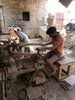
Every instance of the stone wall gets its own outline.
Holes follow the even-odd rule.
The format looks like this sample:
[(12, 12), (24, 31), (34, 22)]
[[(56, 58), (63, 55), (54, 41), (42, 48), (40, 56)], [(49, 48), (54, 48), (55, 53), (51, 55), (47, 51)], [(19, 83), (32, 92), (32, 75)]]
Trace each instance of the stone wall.
[[(24, 32), (29, 35), (32, 34), (37, 34), (40, 26), (44, 25), (45, 23), (45, 21), (44, 20), (47, 13), (46, 8), (46, 4), (47, 0), (0, 0), (0, 2), (2, 5), (2, 9), (3, 13), (4, 21), (3, 20), (4, 24), (5, 32), (8, 32), (8, 27), (14, 25), (15, 25), (19, 26), (22, 30)], [(22, 16), (22, 12), (23, 12), (25, 11), (30, 12), (30, 21), (23, 21)], [(42, 20), (41, 22), (39, 18), (42, 18)]]

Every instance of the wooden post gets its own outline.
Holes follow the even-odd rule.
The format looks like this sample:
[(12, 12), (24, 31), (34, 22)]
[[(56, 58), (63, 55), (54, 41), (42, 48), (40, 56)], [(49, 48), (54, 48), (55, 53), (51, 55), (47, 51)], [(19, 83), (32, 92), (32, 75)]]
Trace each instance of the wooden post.
[(71, 73), (72, 65), (69, 65), (67, 71), (67, 75), (70, 75)]
[(62, 69), (61, 66), (59, 66), (58, 71), (58, 80), (60, 80), (61, 76)]

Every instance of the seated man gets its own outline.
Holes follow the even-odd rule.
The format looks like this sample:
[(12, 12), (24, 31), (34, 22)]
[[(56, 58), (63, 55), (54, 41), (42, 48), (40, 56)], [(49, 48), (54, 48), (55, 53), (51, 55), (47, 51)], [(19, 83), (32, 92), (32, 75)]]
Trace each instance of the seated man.
[(17, 34), (20, 39), (20, 41), (27, 43), (29, 42), (29, 40), (28, 36), (19, 29), (17, 29), (13, 31)]
[[(20, 39), (20, 42), (27, 43), (29, 43), (29, 36), (28, 38), (27, 34), (23, 33), (19, 28), (15, 28), (14, 32), (17, 34)], [(29, 48), (30, 52), (34, 52), (34, 50), (32, 46), (29, 46)], [(22, 51), (25, 52), (24, 48), (22, 48)]]
[[(48, 34), (51, 38), (52, 36), (52, 41), (48, 43), (42, 44), (42, 47), (36, 49), (40, 51), (43, 50), (49, 50), (49, 52), (45, 55), (43, 59), (46, 63), (49, 68), (50, 68), (52, 73), (55, 73), (54, 62), (58, 60), (63, 54), (63, 50), (64, 40), (60, 33), (58, 31), (57, 33), (56, 27), (52, 27), (54, 26), (50, 27), (46, 32), (46, 34)], [(52, 47), (48, 47), (44, 45), (51, 45), (52, 43)]]

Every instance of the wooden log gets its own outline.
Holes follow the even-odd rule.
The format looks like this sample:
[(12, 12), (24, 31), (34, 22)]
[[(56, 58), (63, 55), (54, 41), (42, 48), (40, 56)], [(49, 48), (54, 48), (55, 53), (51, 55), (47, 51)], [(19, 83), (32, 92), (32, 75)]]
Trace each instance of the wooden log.
[(13, 44), (8, 44), (0, 45), (0, 48), (5, 48), (9, 46), (11, 47), (16, 46), (21, 46), (25, 47), (23, 46), (35, 45), (41, 45), (41, 43), (11, 43)]

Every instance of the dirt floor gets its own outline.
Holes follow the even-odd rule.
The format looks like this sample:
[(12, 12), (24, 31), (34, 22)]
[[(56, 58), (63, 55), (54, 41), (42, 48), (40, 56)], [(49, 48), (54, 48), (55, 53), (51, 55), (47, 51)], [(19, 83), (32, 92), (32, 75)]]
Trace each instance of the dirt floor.
[[(73, 89), (69, 91), (65, 91), (60, 85), (60, 82), (58, 82), (52, 77), (46, 82), (38, 86), (33, 86), (31, 85), (27, 87), (26, 84), (26, 79), (25, 81), (24, 75), (19, 77), (18, 76), (17, 80), (15, 79), (14, 81), (14, 78), (12, 82), (11, 80), (11, 83), (8, 88), (8, 100), (21, 100), (18, 98), (18, 94), (20, 90), (20, 89), (25, 88), (27, 89), (28, 93), (29, 96), (30, 94), (30, 100), (44, 100), (41, 98), (44, 94), (44, 92), (48, 91), (48, 95), (50, 91), (50, 94), (48, 98), (49, 99), (44, 99), (47, 100), (75, 100), (75, 88), (73, 88)], [(72, 68), (72, 73), (74, 76), (75, 72), (75, 67), (74, 69), (75, 65), (75, 63)], [(75, 59), (75, 55), (74, 58), (72, 54), (72, 57), (70, 54), (70, 58), (71, 56), (74, 60)], [(10, 81), (9, 79), (8, 83)]]
[[(32, 84), (29, 85), (29, 87), (27, 81), (29, 81), (25, 79), (25, 75), (28, 75), (26, 74), (21, 75), (23, 76), (19, 76), (16, 78), (12, 77), (12, 80), (9, 76), (8, 81), (8, 88), (7, 86), (8, 90), (8, 100), (29, 100), (25, 98), (26, 99), (20, 99), (19, 96), (21, 94), (19, 94), (22, 88), (26, 88), (28, 96), (29, 96), (30, 100), (75, 100), (75, 88), (71, 89), (73, 90), (68, 91), (64, 90), (60, 85), (60, 82), (58, 82), (53, 78), (55, 77), (50, 77), (50, 81), (49, 79), (44, 83), (37, 86), (35, 86)], [(74, 69), (75, 65), (75, 63), (72, 67), (72, 71), (71, 74), (75, 75), (75, 67)], [(75, 55), (69, 54), (70, 55), (66, 55), (73, 59), (75, 60)], [(21, 97), (23, 94), (22, 92), (22, 94)]]

